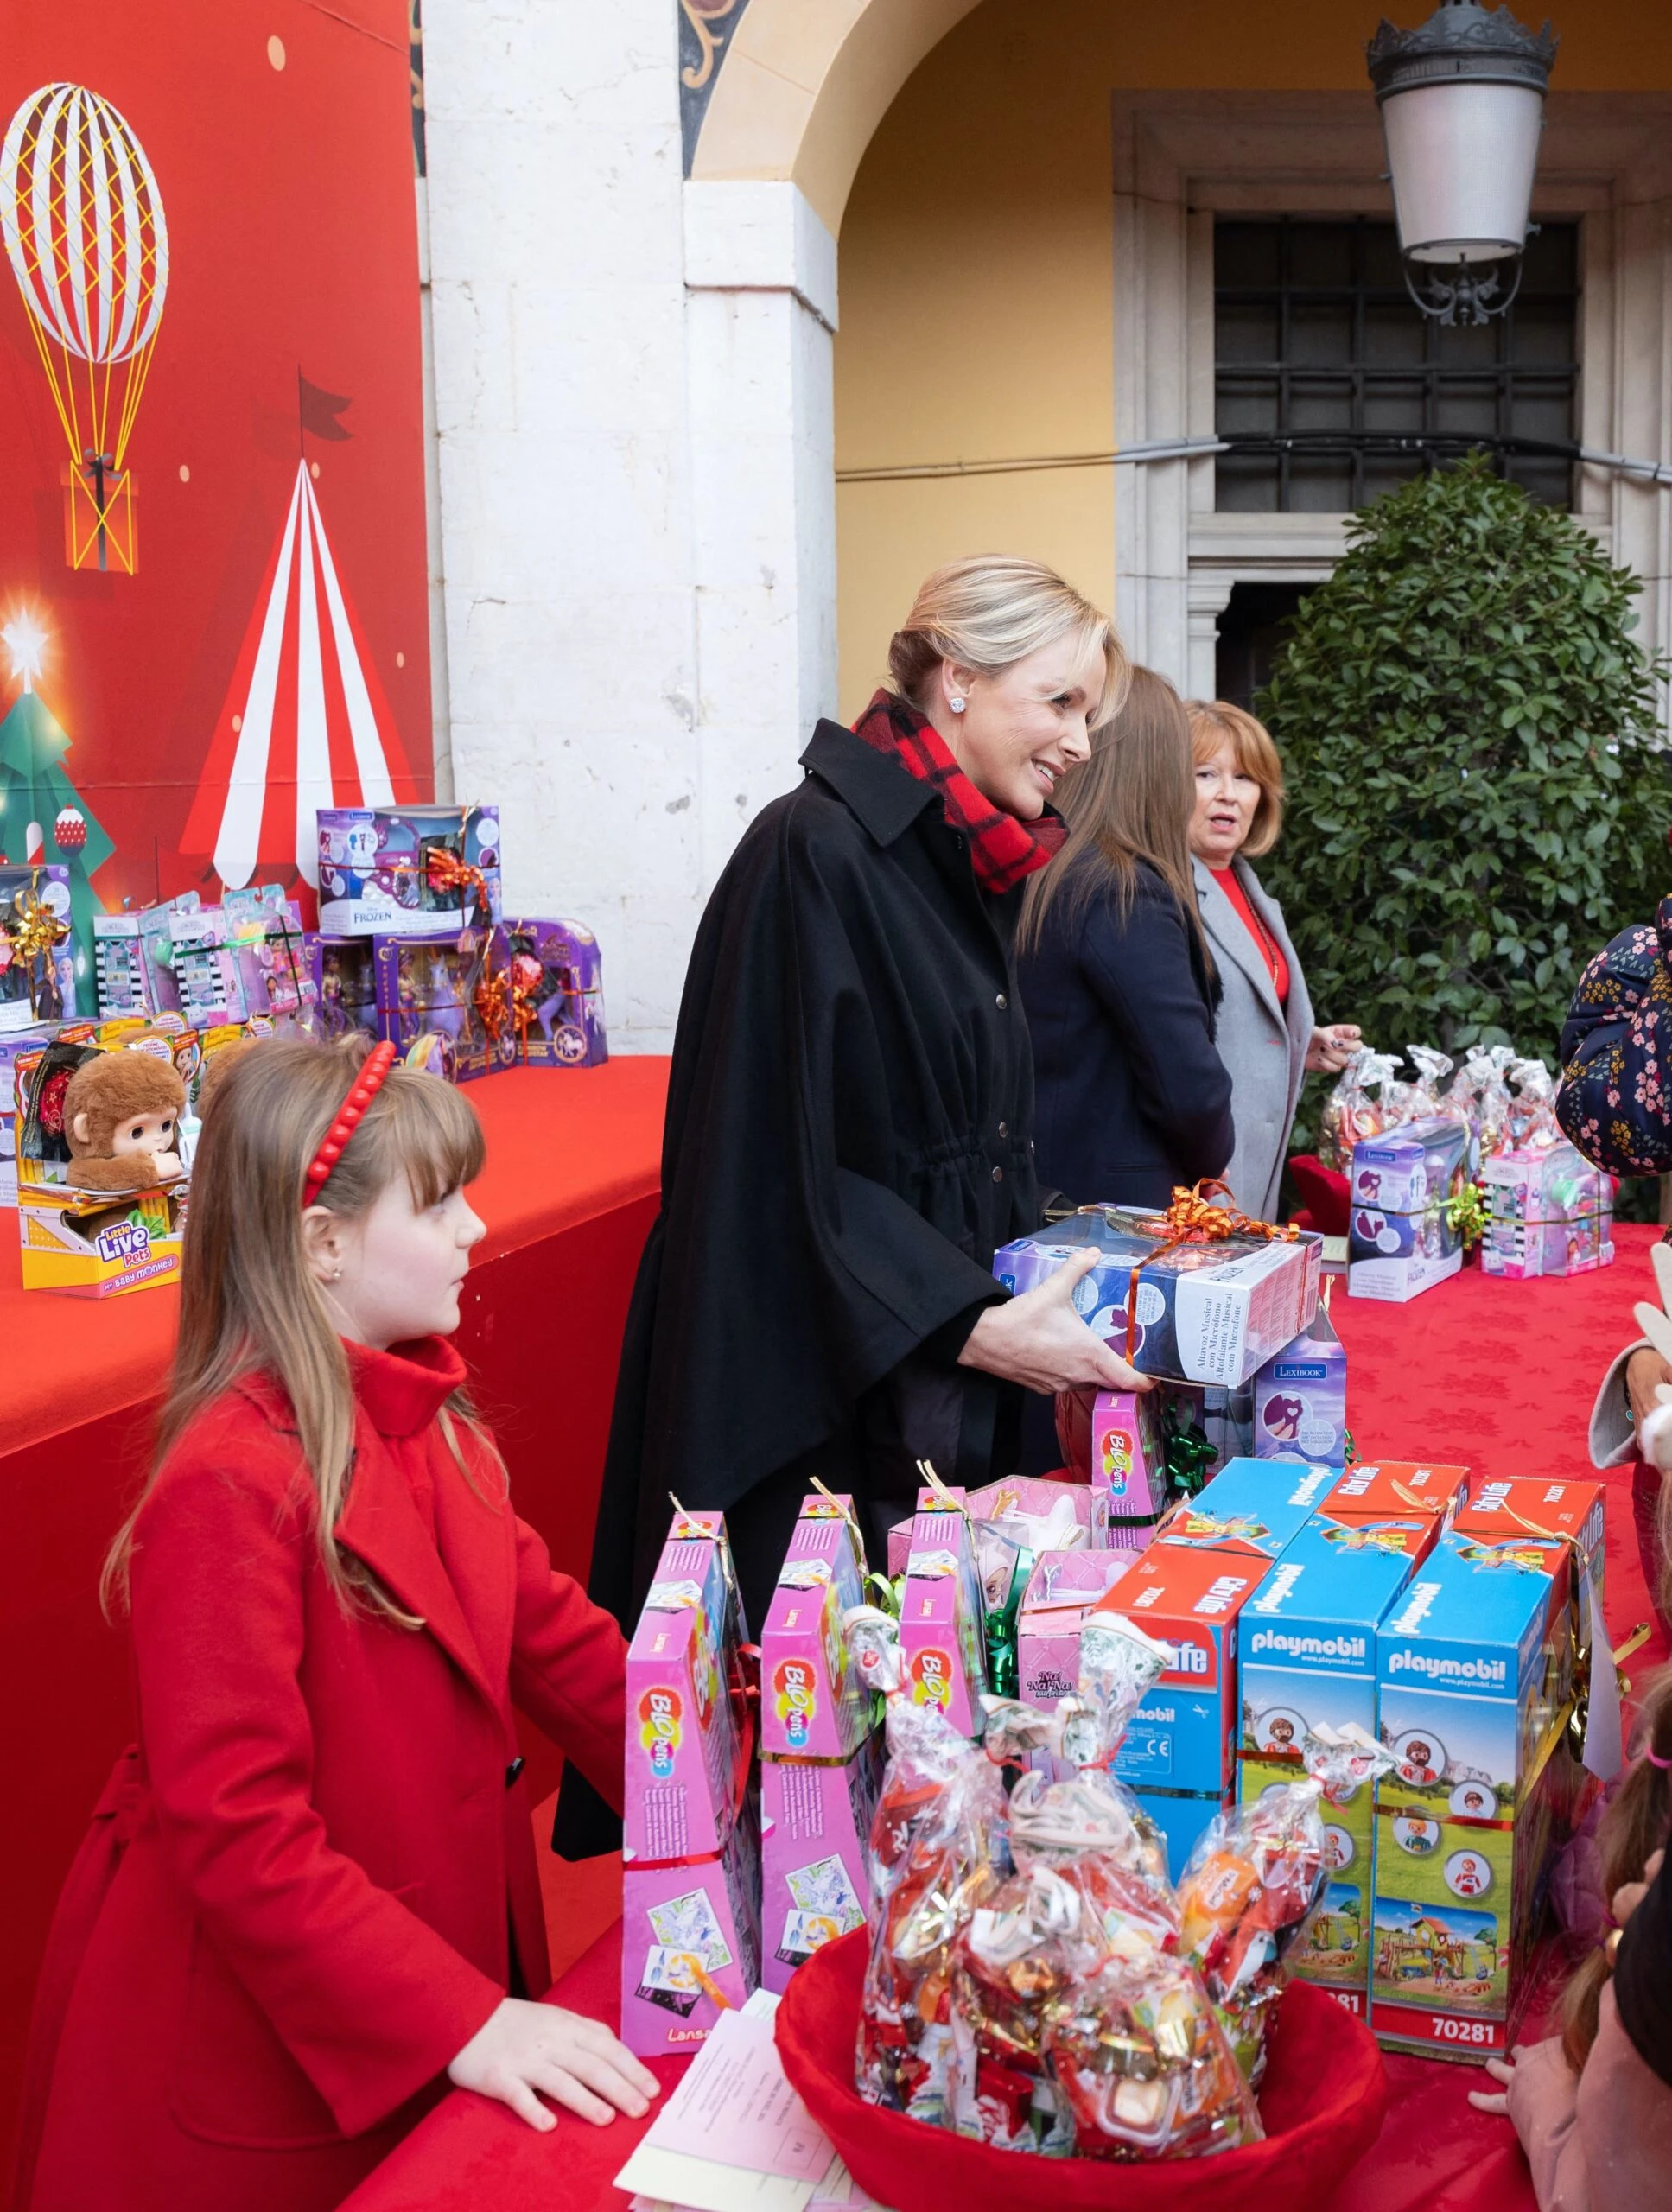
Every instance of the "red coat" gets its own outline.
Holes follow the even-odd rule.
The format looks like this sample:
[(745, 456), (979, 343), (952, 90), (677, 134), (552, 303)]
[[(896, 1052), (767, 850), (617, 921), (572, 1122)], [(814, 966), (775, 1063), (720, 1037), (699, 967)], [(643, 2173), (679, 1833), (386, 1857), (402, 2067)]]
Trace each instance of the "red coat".
[[(514, 1776), (513, 1700), (619, 1805), (622, 1782), (625, 1644), (616, 1624), (551, 1567), (544, 1544), (500, 1500), (499, 1471), (471, 1452), (480, 1496), (449, 1455), (433, 1417), (465, 1370), (452, 1347), (435, 1339), (391, 1355), (352, 1349), (357, 1396), (355, 1460), (338, 1540), (424, 1628), (416, 1632), (338, 1605), (321, 1568), (308, 1484), (286, 1401), (272, 1384), (252, 1380), (226, 1394), (180, 1441), (141, 1514), (132, 1571), (140, 1741), (125, 1783), (119, 1772), (59, 1910), (42, 1982), (25, 2096), (24, 2156), (39, 2145), (32, 2194), (25, 2178), (14, 2212), (321, 2212), (352, 2189), (444, 2088), (444, 2069), (512, 1986), (537, 1997), (550, 1983), (530, 1803)], [(111, 1873), (116, 1832), (132, 1835)]]

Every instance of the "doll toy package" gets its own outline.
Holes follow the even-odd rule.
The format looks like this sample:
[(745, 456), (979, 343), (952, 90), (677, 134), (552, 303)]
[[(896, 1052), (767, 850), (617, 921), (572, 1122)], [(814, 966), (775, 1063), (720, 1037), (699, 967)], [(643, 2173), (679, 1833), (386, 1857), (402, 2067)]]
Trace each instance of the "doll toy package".
[(1099, 1252), (1098, 1264), (1076, 1286), (1074, 1304), (1090, 1326), (1141, 1373), (1179, 1381), (1231, 1388), (1248, 1382), (1264, 1362), (1309, 1325), (1317, 1306), (1323, 1240), (1313, 1232), (1300, 1232), (1292, 1242), (1234, 1234), (1218, 1241), (1167, 1244), (1160, 1217), (1109, 1207), (1085, 1209), (1043, 1231), (1007, 1244), (994, 1256), (994, 1274), (1017, 1295), (1042, 1284), (1090, 1244)]
[(372, 938), (378, 1023), (381, 1037), (395, 1044), (408, 1061), (457, 1084), (471, 1081), (511, 1064), (515, 1045), (508, 1032), (492, 1039), (479, 1005), (479, 983), (495, 957), (498, 931), (492, 932), (486, 957), (481, 944), (462, 951), (458, 931)]
[(373, 940), (366, 937), (321, 932), (312, 941), (313, 957), (317, 963), (320, 1025), (327, 1039), (334, 1039), (356, 1028), (376, 1039), (380, 1033)]
[(761, 1633), (762, 1875), (763, 1984), (781, 1994), (796, 1967), (825, 1942), (865, 1923), (868, 1888), (864, 1855), (881, 1770), (872, 1699), (849, 1658), (842, 1630), (843, 1616), (864, 1599), (863, 1548), (849, 1500), (815, 1493), (804, 1500)]
[(68, 1026), (39, 1051), (17, 1060), (17, 1197), (22, 1287), (99, 1298), (155, 1286), (178, 1276), (187, 1181), (178, 1151), (178, 1128), (188, 1092), (176, 1060), (191, 1056), (194, 1040), (175, 1019), (175, 1033), (131, 1022)]
[(507, 974), (506, 993), (518, 1065), (582, 1069), (606, 1064), (608, 1056), (601, 977), (601, 955), (594, 935), (581, 923), (572, 920), (520, 917), (505, 923), (504, 942)]
[[(1355, 1727), (1374, 1738), (1377, 1709), (1377, 1626), (1438, 1538), (1440, 1512), (1402, 1507), (1396, 1518), (1337, 1515), (1326, 1502), (1292, 1538), (1243, 1617), (1237, 1783), (1241, 1803), (1256, 1804), (1273, 1786), (1294, 1779), (1306, 1741), (1319, 1730)], [(1361, 2019), (1368, 2013), (1374, 1827), (1372, 1791), (1365, 1787), (1340, 1793), (1325, 1815), (1328, 1885), (1316, 1920), (1295, 1954), (1295, 1971), (1330, 1992)]]
[(101, 1019), (130, 1015), (149, 1019), (164, 1011), (180, 1011), (180, 997), (171, 963), (175, 923), (181, 913), (196, 911), (200, 905), (199, 894), (193, 891), (168, 902), (131, 912), (95, 914), (92, 922), (97, 1004)]
[(320, 928), (327, 934), (431, 934), (499, 922), (501, 915), (499, 819), (498, 807), (442, 804), (327, 809), (318, 811)]
[(1572, 1275), (1591, 1272), (1612, 1262), (1613, 1178), (1593, 1166), (1566, 1141), (1534, 1148), (1502, 1149), (1483, 1163), (1480, 1178), (1487, 1194), (1489, 1221), (1482, 1245), (1481, 1265), (1484, 1273), (1513, 1279)]
[(747, 1635), (722, 1515), (677, 1510), (627, 1654), (624, 1841), (622, 2040), (642, 2056), (704, 2041), (722, 2008), (740, 2006), (760, 1984), (760, 1808), (752, 1770), (753, 1739), (742, 1655)]
[(1261, 1367), (1254, 1383), (1254, 1452), (1256, 1457), (1344, 1465), (1348, 1423), (1346, 1406), (1347, 1363), (1345, 1351), (1326, 1312), (1320, 1307), (1307, 1329)]
[(60, 864), (0, 865), (0, 1033), (34, 1027), (42, 1022), (74, 1020), (78, 1012), (78, 987), (70, 920), (68, 869)]
[(1370, 2025), (1384, 2044), (1472, 2060), (1510, 2048), (1536, 1980), (1550, 1862), (1590, 1803), (1596, 1786), (1575, 1758), (1570, 1729), (1573, 1652), (1552, 1643), (1550, 1623), (1572, 1618), (1560, 1589), (1569, 1573), (1571, 1547), (1519, 1534), (1487, 1537), (1448, 1533), (1384, 1620), (1377, 1638), (1381, 1738), (1397, 1764), (1378, 1783)]
[(1355, 1147), (1351, 1167), (1348, 1284), (1349, 1294), (1401, 1304), (1459, 1271), (1463, 1262), (1461, 1243), (1448, 1207), (1464, 1186), (1469, 1135), (1463, 1122), (1452, 1118), (1432, 1118), (1412, 1121)]

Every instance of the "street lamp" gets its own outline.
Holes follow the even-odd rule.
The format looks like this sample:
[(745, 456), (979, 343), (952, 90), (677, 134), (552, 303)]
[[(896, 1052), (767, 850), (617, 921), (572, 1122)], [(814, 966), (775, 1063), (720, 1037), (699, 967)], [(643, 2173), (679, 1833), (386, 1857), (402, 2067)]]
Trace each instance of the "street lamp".
[[(1477, 0), (1443, 0), (1433, 16), (1419, 29), (1404, 32), (1384, 19), (1367, 48), (1369, 71), (1381, 111), (1407, 286), (1421, 311), (1444, 324), (1484, 322), (1510, 307), (1519, 283), (1546, 92), (1557, 44), (1548, 22), (1536, 35), (1517, 22), (1507, 6), (1488, 10)], [(1516, 264), (1510, 290), (1498, 298), (1502, 263)]]

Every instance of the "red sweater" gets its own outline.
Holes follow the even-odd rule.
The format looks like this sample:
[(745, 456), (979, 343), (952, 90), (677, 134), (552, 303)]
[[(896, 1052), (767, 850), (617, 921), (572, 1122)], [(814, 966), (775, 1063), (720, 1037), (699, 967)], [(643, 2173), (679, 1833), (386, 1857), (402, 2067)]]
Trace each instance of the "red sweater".
[(309, 1484), (286, 1402), (270, 1381), (248, 1380), (211, 1407), (172, 1452), (140, 1516), (131, 1580), (140, 1740), (101, 1807), (54, 1920), (25, 2086), (24, 2156), (39, 2145), (35, 2181), (15, 2197), (16, 2212), (166, 2212), (225, 2205), (251, 2212), (324, 2212), (347, 2194), (444, 2088), (444, 2069), (518, 1980), (534, 1996), (550, 1982), (527, 1788), (517, 1780), (512, 1697), (618, 1805), (622, 1784), (626, 1646), (616, 1624), (550, 1566), (544, 1543), (510, 1510), (499, 1468), (472, 1446), (474, 1489), (448, 1453), (434, 1417), (465, 1370), (449, 1344), (431, 1340), (381, 1354), (351, 1346), (357, 1402), (354, 1470), (337, 1538), (423, 1626), (416, 1631), (338, 1604), (321, 1567)]
[(1286, 957), (1278, 943), (1256, 913), (1233, 866), (1225, 869), (1213, 868), (1209, 871), (1238, 913), (1270, 973), (1279, 1005), (1286, 1007), (1291, 981)]

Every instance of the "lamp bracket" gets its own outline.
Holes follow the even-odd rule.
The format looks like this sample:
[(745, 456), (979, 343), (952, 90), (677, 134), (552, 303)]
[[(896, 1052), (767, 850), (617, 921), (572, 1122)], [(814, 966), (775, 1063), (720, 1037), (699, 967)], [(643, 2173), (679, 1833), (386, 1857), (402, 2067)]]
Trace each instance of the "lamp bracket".
[(1431, 272), (1420, 290), (1413, 277), (1410, 262), (1401, 261), (1408, 296), (1422, 314), (1444, 327), (1483, 326), (1508, 312), (1519, 293), (1524, 264), (1523, 257), (1516, 256), (1510, 289), (1501, 300), (1497, 298), (1500, 279), (1497, 267), (1477, 277), (1466, 264), (1459, 266), (1452, 280)]

